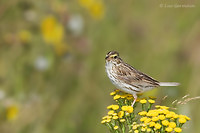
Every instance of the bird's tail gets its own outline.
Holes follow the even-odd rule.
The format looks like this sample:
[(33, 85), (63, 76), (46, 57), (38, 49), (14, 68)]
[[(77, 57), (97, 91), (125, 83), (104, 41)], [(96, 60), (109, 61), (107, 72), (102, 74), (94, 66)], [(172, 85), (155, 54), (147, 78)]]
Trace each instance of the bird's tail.
[(180, 85), (180, 83), (174, 82), (160, 82), (159, 85), (162, 86), (176, 86)]

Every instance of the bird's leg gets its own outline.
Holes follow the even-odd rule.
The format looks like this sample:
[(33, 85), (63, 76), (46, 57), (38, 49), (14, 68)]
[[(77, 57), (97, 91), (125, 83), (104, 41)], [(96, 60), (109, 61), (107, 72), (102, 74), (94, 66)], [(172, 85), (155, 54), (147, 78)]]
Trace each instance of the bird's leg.
[(137, 99), (137, 95), (133, 95), (134, 99), (134, 100), (131, 106), (132, 106), (132, 108), (135, 103)]

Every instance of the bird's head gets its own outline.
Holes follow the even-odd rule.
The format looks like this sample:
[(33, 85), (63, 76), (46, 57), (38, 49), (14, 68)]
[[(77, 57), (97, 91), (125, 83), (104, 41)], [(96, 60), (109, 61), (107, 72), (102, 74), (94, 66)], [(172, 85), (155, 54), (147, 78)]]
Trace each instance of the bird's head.
[(117, 63), (121, 62), (121, 58), (119, 57), (119, 53), (115, 51), (112, 51), (108, 52), (105, 58), (106, 61), (108, 62), (112, 61), (113, 62), (117, 62)]

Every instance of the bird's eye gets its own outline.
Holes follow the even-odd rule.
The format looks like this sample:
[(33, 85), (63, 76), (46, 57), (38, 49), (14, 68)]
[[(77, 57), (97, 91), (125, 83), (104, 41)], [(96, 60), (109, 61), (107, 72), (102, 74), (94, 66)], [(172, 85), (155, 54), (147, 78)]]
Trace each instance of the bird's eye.
[(118, 58), (116, 57), (118, 56), (114, 56), (114, 59)]

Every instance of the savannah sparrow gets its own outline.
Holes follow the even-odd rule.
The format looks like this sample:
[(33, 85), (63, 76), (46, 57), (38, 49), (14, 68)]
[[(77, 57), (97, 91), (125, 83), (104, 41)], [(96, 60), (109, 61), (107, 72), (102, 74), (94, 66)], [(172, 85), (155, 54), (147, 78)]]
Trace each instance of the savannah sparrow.
[(109, 52), (108, 52), (105, 58), (106, 62), (106, 66), (105, 64), (107, 74), (112, 83), (119, 89), (125, 92), (133, 95), (134, 99), (132, 106), (133, 106), (137, 98), (137, 94), (140, 93), (150, 90), (156, 87), (163, 86), (178, 86), (179, 84), (180, 83), (172, 82), (160, 82), (145, 74), (137, 70), (133, 67), (124, 62), (123, 61), (119, 56), (119, 53), (115, 51), (111, 51)]

